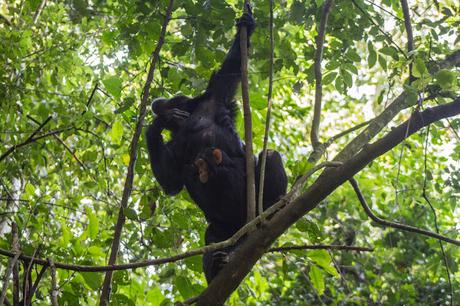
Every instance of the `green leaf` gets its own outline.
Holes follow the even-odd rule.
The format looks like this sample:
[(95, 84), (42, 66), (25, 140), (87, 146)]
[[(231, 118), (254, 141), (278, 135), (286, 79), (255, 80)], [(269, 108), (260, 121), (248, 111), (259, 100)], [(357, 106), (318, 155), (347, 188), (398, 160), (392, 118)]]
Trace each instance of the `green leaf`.
[(445, 90), (449, 89), (453, 86), (455, 79), (455, 73), (445, 69), (439, 70), (435, 77), (436, 79), (437, 85), (438, 83), (441, 87), (441, 88)]
[(345, 87), (344, 86), (343, 78), (336, 78), (335, 83), (335, 87), (339, 92), (343, 92)]
[(347, 53), (346, 54), (347, 57), (351, 60), (355, 62), (360, 62), (361, 58), (357, 52), (353, 49), (349, 49)]
[(133, 97), (128, 97), (124, 99), (122, 104), (119, 108), (115, 110), (115, 114), (118, 114), (123, 113), (127, 110), (134, 104), (135, 100)]
[(119, 99), (121, 95), (122, 85), (122, 79), (116, 76), (112, 76), (107, 78), (102, 81), (106, 90), (107, 90), (109, 94), (111, 94), (114, 98)]
[(268, 104), (267, 97), (266, 97), (259, 91), (251, 91), (250, 94), (250, 102), (251, 106), (258, 110), (261, 110), (266, 108)]
[(327, 85), (333, 82), (335, 79), (337, 75), (337, 72), (331, 72), (329, 73), (324, 76), (322, 81), (324, 85)]
[(413, 75), (418, 78), (422, 77), (423, 75), (427, 73), (427, 69), (424, 62), (421, 58), (416, 58), (414, 62), (413, 69)]
[(90, 246), (88, 249), (88, 253), (97, 257), (102, 257), (102, 258), (106, 255), (100, 247), (94, 246)]
[(114, 293), (111, 299), (111, 305), (118, 306), (134, 306), (136, 305), (134, 301), (127, 296), (123, 294), (116, 293), (115, 295)]
[(373, 50), (369, 50), (368, 60), (368, 64), (369, 68), (371, 68), (375, 66), (377, 59), (377, 53), (372, 49)]
[(378, 57), (378, 61), (380, 65), (383, 68), (381, 69), (387, 70), (387, 62), (385, 58), (383, 57), (385, 56), (379, 55)]
[(304, 22), (305, 5), (302, 3), (298, 1), (294, 1), (290, 8), (290, 18), (294, 21), (300, 24), (300, 23)]
[(340, 71), (343, 78), (344, 82), (347, 86), (347, 87), (351, 87), (353, 86), (353, 82), (352, 75), (348, 72), (347, 71), (342, 69), (341, 71)]
[(343, 68), (352, 73), (356, 75), (358, 75), (358, 70), (356, 66), (350, 63), (345, 63), (344, 65), (343, 63)]
[(61, 227), (62, 234), (60, 240), (60, 246), (64, 247), (68, 247), (67, 246), (70, 241), (71, 234), (66, 224), (62, 224)]
[(115, 122), (112, 127), (112, 128), (109, 133), (109, 137), (110, 137), (113, 143), (118, 145), (122, 143), (121, 142), (123, 134), (123, 126), (121, 122), (119, 121), (115, 121)]
[(154, 305), (155, 306), (159, 305), (165, 300), (165, 296), (162, 294), (161, 290), (157, 287), (155, 287), (147, 292), (146, 298), (149, 303), (150, 301), (150, 305)]
[(86, 208), (86, 210), (88, 217), (89, 221), (88, 228), (87, 232), (89, 237), (94, 240), (97, 236), (99, 231), (99, 221), (96, 215), (92, 212), (90, 208)]
[(381, 53), (392, 57), (393, 59), (398, 60), (399, 56), (398, 54), (398, 50), (394, 47), (390, 46), (386, 46), (382, 48), (378, 51)]
[(323, 272), (318, 268), (316, 266), (312, 265), (309, 272), (309, 277), (311, 281), (313, 286), (317, 291), (319, 295), (323, 295), (325, 288)]
[(34, 196), (35, 194), (35, 188), (31, 183), (27, 182), (25, 188), (26, 194), (29, 196)]
[(405, 91), (407, 95), (406, 100), (407, 98), (407, 102), (406, 105), (408, 105), (408, 106), (416, 104), (418, 100), (418, 93), (414, 88), (407, 86), (405, 87)]
[(138, 217), (136, 211), (134, 209), (127, 207), (129, 208), (124, 208), (124, 210), (123, 211), (126, 217), (131, 220), (137, 221), (138, 219)]
[(93, 272), (80, 272), (86, 284), (90, 288), (95, 291), (100, 289), (100, 288), (102, 281), (102, 275), (104, 274)]
[(339, 275), (336, 269), (333, 264), (332, 259), (329, 253), (325, 250), (312, 250), (314, 251), (309, 251), (307, 254), (308, 258), (309, 258), (314, 261), (317, 265), (324, 269), (325, 271), (334, 276), (339, 276)]
[(194, 292), (191, 286), (192, 285), (190, 281), (186, 278), (182, 276), (178, 276), (175, 281), (176, 286), (178, 290), (184, 299), (186, 299), (192, 297)]

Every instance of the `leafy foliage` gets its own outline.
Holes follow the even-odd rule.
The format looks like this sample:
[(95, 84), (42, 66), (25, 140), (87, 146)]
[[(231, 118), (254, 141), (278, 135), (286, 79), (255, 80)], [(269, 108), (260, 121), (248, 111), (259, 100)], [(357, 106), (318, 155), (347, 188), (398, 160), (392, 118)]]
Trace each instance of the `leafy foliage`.
[[(41, 245), (40, 257), (76, 264), (104, 265), (107, 261), (129, 158), (129, 143), (137, 118), (139, 101), (149, 59), (158, 39), (166, 4), (162, 1), (88, 1), (84, 0), (48, 1), (41, 12), (39, 0), (11, 1), (0, 3), (0, 61), (4, 63), (0, 79), (0, 154), (23, 142), (51, 115), (52, 119), (37, 135), (59, 130), (56, 135), (43, 138), (16, 150), (0, 163), (0, 248), (11, 249), (10, 223), (15, 220), (21, 230), (20, 241), (23, 252), (30, 255)], [(229, 301), (229, 305), (269, 305), (352, 304), (425, 305), (448, 302), (450, 291), (444, 259), (437, 241), (409, 233), (375, 227), (361, 209), (351, 187), (344, 185), (279, 239), (279, 245), (352, 243), (376, 248), (371, 254), (319, 250), (267, 254)], [(404, 51), (406, 41), (402, 10), (398, 1), (337, 0), (329, 18), (323, 64), (323, 115), (320, 134), (323, 140), (377, 115), (403, 90), (414, 100), (432, 90), (445, 96), (424, 105), (443, 103), (459, 90), (459, 69), (443, 69), (431, 75), (431, 64), (460, 47), (460, 9), (455, 1), (411, 1), (416, 50), (411, 55)], [(460, 158), (459, 119), (441, 122), (408, 139), (395, 150), (376, 160), (357, 177), (368, 200), (377, 214), (399, 222), (433, 230), (436, 217), (441, 234), (459, 238)], [(284, 156), (291, 183), (305, 171), (311, 147), (308, 141), (314, 95), (313, 57), (322, 1), (281, 0), (275, 8), (275, 57), (274, 116), (270, 141)], [(177, 1), (155, 78), (152, 96), (170, 96), (178, 92), (188, 95), (198, 95), (205, 87), (213, 69), (222, 61), (234, 33), (234, 19), (241, 11), (242, 1), (188, 1)], [(165, 257), (203, 245), (204, 218), (185, 191), (173, 198), (164, 195), (151, 174), (144, 143), (138, 149), (133, 193), (125, 213), (128, 219), (123, 231), (119, 262), (130, 262), (148, 258)], [(131, 271), (119, 271), (114, 274), (112, 305), (166, 305), (198, 295), (206, 286), (199, 256), (180, 262)], [(255, 147), (262, 147), (267, 102), (269, 53), (268, 28), (268, 1), (252, 1), (258, 26), (252, 42), (250, 81)], [(63, 305), (93, 305), (97, 303), (103, 274), (58, 270), (59, 299)], [(460, 300), (459, 248), (444, 244), (452, 286), (457, 289), (455, 300)], [(39, 305), (49, 305), (50, 280), (44, 276), (34, 300)], [(326, 156), (333, 157), (355, 134), (340, 138), (328, 151)], [(417, 80), (409, 84), (407, 71), (410, 63)], [(8, 258), (0, 257), (0, 274), (4, 273)], [(405, 119), (411, 110), (401, 113), (392, 125)], [(433, 206), (436, 216), (423, 196), (424, 189)], [(243, 131), (240, 115), (237, 126)]]

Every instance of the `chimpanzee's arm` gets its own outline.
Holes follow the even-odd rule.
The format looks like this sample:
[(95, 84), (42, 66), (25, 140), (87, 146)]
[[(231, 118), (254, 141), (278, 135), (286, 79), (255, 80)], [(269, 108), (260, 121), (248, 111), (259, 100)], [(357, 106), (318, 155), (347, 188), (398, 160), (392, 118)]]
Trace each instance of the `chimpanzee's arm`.
[(212, 75), (207, 88), (206, 93), (209, 94), (219, 102), (226, 104), (231, 103), (237, 90), (237, 87), (241, 79), (241, 60), (240, 37), (241, 26), (246, 25), (248, 37), (248, 46), (249, 44), (249, 39), (253, 32), (255, 27), (255, 23), (253, 18), (252, 13), (244, 13), (238, 22), (237, 25), (238, 30), (232, 46), (226, 56), (226, 57), (219, 70)]
[(148, 128), (146, 134), (147, 147), (152, 170), (157, 180), (167, 195), (174, 195), (180, 192), (183, 186), (183, 183), (181, 173), (181, 167), (171, 147), (171, 143), (164, 143), (161, 133), (164, 127), (161, 119), (157, 118)]

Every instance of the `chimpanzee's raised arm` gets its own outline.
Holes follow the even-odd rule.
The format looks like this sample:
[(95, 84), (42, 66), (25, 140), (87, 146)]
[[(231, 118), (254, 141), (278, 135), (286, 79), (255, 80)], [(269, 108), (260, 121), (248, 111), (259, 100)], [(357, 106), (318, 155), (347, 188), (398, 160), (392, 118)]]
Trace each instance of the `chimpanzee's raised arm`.
[(161, 133), (164, 128), (163, 119), (159, 117), (148, 127), (146, 134), (146, 141), (152, 170), (157, 180), (167, 195), (174, 195), (180, 192), (183, 187), (183, 180), (181, 176), (181, 168), (182, 164), (178, 162), (173, 150), (171, 150), (171, 143), (164, 143)]
[(209, 82), (206, 92), (216, 99), (218, 102), (226, 104), (232, 102), (238, 85), (241, 79), (241, 60), (240, 37), (240, 30), (243, 25), (247, 27), (248, 41), (249, 46), (249, 39), (255, 28), (255, 23), (250, 9), (248, 13), (244, 13), (237, 23), (238, 30), (234, 42), (226, 56), (226, 57), (219, 70), (213, 74)]

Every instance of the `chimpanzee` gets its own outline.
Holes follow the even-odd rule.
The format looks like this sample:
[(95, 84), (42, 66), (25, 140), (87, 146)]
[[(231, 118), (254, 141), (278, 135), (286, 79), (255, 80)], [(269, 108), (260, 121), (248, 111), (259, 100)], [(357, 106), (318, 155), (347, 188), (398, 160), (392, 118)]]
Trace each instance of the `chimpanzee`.
[[(237, 22), (238, 31), (232, 46), (219, 70), (212, 75), (205, 93), (195, 97), (177, 96), (170, 99), (159, 98), (152, 101), (152, 110), (157, 116), (145, 133), (151, 166), (156, 179), (168, 195), (174, 195), (180, 192), (184, 185), (192, 198), (204, 213), (209, 225), (205, 234), (205, 243), (209, 244), (227, 239), (246, 223), (246, 170), (243, 144), (235, 129), (236, 104), (234, 98), (241, 77), (240, 28), (244, 25), (247, 29), (249, 46), (249, 39), (256, 25), (249, 9)], [(279, 152), (270, 150), (267, 156), (264, 190), (264, 208), (271, 206), (286, 192), (287, 179)], [(215, 276), (225, 261), (226, 256), (235, 247), (203, 256), (204, 271), (208, 282)], [(161, 133), (164, 128), (171, 132), (171, 140), (164, 143)], [(256, 178), (259, 179), (260, 166), (256, 165)], [(256, 179), (256, 187), (260, 183)]]

